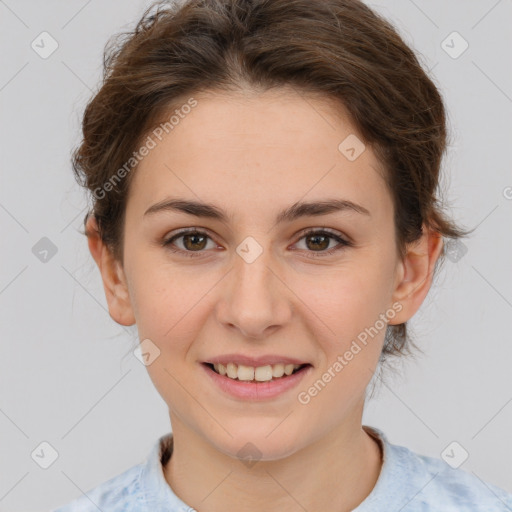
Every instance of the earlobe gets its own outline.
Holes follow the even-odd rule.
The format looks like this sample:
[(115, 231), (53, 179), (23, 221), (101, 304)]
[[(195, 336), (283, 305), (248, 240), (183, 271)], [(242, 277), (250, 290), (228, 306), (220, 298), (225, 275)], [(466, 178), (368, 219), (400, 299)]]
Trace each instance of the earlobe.
[(86, 225), (89, 249), (91, 254), (97, 265), (100, 271), (110, 315), (113, 320), (122, 325), (129, 326), (134, 324), (135, 320), (131, 304), (125, 275), (122, 266), (113, 256), (109, 248), (105, 245), (100, 236), (96, 220), (93, 216), (89, 216)]
[(416, 312), (423, 302), (431, 286), (436, 262), (441, 254), (443, 243), (442, 236), (437, 232), (433, 230), (428, 230), (424, 225), (422, 237), (416, 242), (409, 246), (403, 261), (400, 264), (400, 272), (397, 273), (398, 278), (395, 286), (393, 297), (393, 302), (399, 302), (402, 306), (400, 313), (395, 316), (393, 321), (388, 322), (392, 325), (403, 323), (410, 319)]

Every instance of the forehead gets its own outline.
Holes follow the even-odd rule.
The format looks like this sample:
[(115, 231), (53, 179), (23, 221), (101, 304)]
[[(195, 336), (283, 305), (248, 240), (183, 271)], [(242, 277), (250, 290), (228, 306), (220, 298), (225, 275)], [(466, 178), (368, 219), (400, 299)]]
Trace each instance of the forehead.
[(301, 199), (313, 200), (336, 196), (366, 205), (378, 215), (391, 206), (380, 164), (369, 146), (364, 146), (343, 106), (327, 99), (298, 93), (290, 88), (262, 93), (210, 94), (194, 95), (196, 105), (181, 112), (179, 106), (164, 116), (164, 121), (175, 114), (174, 123), (156, 136), (154, 131), (149, 133), (155, 145), (139, 164), (130, 188), (129, 208), (137, 210), (139, 216), (150, 205), (170, 195), (206, 200), (232, 206), (228, 209), (250, 212), (264, 202), (267, 209), (274, 205), (279, 209)]

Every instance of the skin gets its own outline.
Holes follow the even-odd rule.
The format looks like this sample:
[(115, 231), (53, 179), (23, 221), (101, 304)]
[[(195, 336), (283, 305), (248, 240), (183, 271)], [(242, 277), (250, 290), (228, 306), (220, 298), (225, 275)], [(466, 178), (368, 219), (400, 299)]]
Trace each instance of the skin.
[[(297, 395), (318, 380), (366, 327), (373, 326), (380, 315), (400, 303), (401, 309), (388, 324), (397, 324), (409, 320), (419, 308), (431, 285), (433, 267), (442, 249), (442, 238), (426, 229), (420, 241), (410, 246), (403, 261), (396, 251), (392, 200), (379, 171), (379, 163), (369, 147), (352, 163), (338, 149), (338, 144), (355, 131), (346, 114), (320, 98), (302, 96), (287, 88), (272, 92), (195, 96), (199, 104), (138, 165), (126, 206), (124, 265), (114, 259), (97, 234), (89, 236), (89, 248), (101, 272), (111, 318), (123, 325), (137, 324), (140, 340), (149, 338), (162, 352), (147, 368), (154, 385), (168, 406), (174, 438), (174, 452), (163, 474), (180, 499), (201, 512), (235, 510), (242, 504), (244, 511), (350, 511), (362, 502), (375, 486), (382, 465), (379, 445), (361, 426), (366, 388), (377, 366), (384, 339), (384, 328), (307, 404), (298, 403)], [(230, 399), (212, 384), (199, 363), (227, 352), (289, 355), (311, 363), (314, 367), (297, 388), (262, 403)], [(346, 211), (275, 224), (276, 213), (300, 200), (314, 201), (334, 198), (348, 199), (367, 208), (372, 216)], [(213, 203), (229, 213), (229, 223), (170, 211), (143, 217), (144, 212), (152, 205), (170, 196)], [(196, 259), (172, 252), (158, 242), (171, 237), (179, 228), (200, 228), (211, 233), (205, 245), (182, 237), (174, 241), (176, 249), (203, 251)], [(318, 258), (308, 257), (339, 245), (334, 238), (324, 245), (300, 233), (306, 228), (325, 228), (353, 241), (354, 245)], [(238, 255), (235, 248), (249, 235), (262, 247), (263, 253), (250, 264)], [(237, 457), (238, 451), (249, 441), (262, 453), (258, 461), (250, 467)], [(91, 216), (88, 228), (98, 228)]]

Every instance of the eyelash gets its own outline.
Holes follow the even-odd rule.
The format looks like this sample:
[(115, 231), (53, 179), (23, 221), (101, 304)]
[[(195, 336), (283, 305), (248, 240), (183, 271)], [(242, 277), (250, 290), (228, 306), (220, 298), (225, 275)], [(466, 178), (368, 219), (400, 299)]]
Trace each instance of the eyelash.
[[(346, 247), (352, 247), (353, 243), (326, 229), (309, 229), (301, 234), (299, 241), (308, 236), (315, 235), (321, 235), (333, 239), (340, 244), (328, 250), (322, 251), (305, 251), (313, 254), (306, 256), (314, 259), (316, 258), (329, 256), (338, 251)], [(174, 253), (180, 253), (187, 257), (200, 257), (204, 251), (183, 251), (185, 250), (175, 248), (172, 244), (173, 241), (183, 236), (195, 234), (206, 236), (211, 239), (211, 237), (204, 231), (197, 229), (187, 229), (177, 233), (170, 238), (162, 242), (162, 245)]]

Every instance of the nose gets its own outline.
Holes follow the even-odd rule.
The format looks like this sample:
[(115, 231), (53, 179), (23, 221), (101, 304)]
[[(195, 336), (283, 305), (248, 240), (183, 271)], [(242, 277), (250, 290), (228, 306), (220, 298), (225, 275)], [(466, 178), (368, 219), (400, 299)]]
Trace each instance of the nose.
[(278, 267), (272, 259), (271, 251), (265, 249), (255, 260), (250, 263), (236, 253), (234, 260), (234, 266), (226, 278), (220, 293), (220, 297), (216, 308), (218, 321), (229, 329), (236, 330), (245, 338), (262, 339), (287, 324), (292, 316), (291, 294), (279, 272), (273, 269)]

